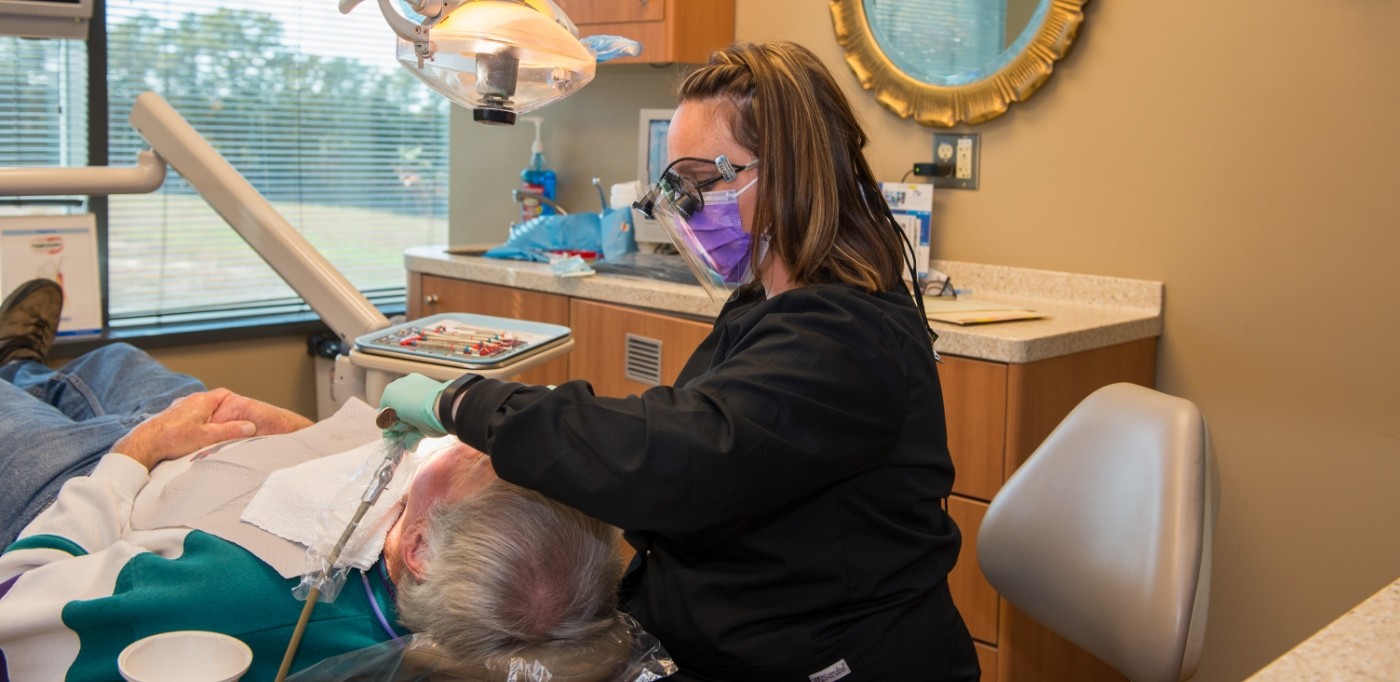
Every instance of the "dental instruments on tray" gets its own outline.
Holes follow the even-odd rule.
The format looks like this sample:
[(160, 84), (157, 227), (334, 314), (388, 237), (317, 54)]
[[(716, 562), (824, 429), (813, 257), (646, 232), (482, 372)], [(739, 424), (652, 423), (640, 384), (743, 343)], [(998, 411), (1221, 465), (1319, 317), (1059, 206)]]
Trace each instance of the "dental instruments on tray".
[(505, 330), (471, 327), (448, 321), (425, 327), (407, 326), (373, 340), (380, 344), (396, 344), (402, 347), (409, 347), (434, 354), (470, 358), (491, 358), (528, 346), (529, 342)]
[[(569, 343), (569, 329), (563, 326), (469, 313), (442, 313), (404, 323), (357, 337), (352, 355), (367, 354), (410, 360), (420, 364), (416, 367), (401, 369), (400, 374), (411, 371), (425, 373), (422, 362), (477, 371), (485, 371), (510, 365), (528, 356), (545, 353), (561, 344)], [(361, 362), (379, 362), (359, 355)]]

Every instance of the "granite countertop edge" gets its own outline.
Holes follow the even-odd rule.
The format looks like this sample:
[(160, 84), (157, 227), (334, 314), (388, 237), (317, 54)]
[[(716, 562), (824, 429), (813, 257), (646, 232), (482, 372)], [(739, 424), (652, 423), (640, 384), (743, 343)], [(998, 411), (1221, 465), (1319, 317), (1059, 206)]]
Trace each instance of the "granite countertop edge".
[[(971, 288), (974, 298), (1025, 307), (1045, 316), (1041, 319), (968, 326), (932, 322), (940, 337), (935, 347), (941, 354), (1012, 363), (1026, 363), (1162, 335), (1162, 283), (1156, 282), (935, 260), (932, 266), (948, 274), (958, 288)], [(412, 247), (405, 252), (405, 267), (412, 272), (568, 296), (713, 320), (724, 303), (711, 300), (701, 287), (642, 278), (613, 275), (557, 277), (547, 264), (448, 254), (442, 246)]]

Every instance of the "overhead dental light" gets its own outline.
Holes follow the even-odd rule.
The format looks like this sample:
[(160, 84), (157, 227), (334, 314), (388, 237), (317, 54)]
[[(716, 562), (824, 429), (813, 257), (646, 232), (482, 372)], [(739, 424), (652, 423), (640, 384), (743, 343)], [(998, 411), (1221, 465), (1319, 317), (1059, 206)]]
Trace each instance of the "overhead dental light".
[[(407, 9), (402, 15), (391, 6), (394, 0), (377, 0), (384, 19), (399, 37), (396, 57), (402, 65), (433, 89), (472, 111), (474, 120), (489, 124), (512, 125), (520, 113), (533, 111), (577, 91), (593, 79), (601, 51), (579, 40), (576, 27), (551, 0), (399, 0)], [(340, 0), (340, 12), (347, 13), (362, 0)]]

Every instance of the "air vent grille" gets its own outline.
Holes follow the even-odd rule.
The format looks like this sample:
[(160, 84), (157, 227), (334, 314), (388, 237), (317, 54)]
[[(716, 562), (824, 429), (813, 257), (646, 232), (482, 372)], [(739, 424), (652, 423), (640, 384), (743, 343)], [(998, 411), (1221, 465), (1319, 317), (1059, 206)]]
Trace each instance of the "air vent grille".
[(662, 341), (628, 333), (626, 337), (625, 352), (625, 375), (627, 379), (650, 385), (661, 385)]

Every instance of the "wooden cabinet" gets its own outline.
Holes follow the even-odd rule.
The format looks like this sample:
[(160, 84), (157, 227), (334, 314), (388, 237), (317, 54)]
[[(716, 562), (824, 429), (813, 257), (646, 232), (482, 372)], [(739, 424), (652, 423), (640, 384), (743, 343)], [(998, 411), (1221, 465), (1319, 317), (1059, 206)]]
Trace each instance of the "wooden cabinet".
[[(565, 296), (498, 286), (410, 272), (408, 280), (407, 313), (410, 319), (450, 312), (471, 313), (569, 326), (569, 299)], [(523, 383), (553, 385), (569, 380), (569, 356), (566, 355), (524, 372), (512, 379)]]
[[(570, 358), (570, 378), (590, 381), (597, 395), (620, 397), (640, 393), (657, 384), (671, 385), (695, 349), (711, 331), (711, 323), (691, 320), (619, 306), (575, 299), (570, 310), (575, 346)], [(652, 373), (660, 381), (638, 381), (631, 377)]]
[(641, 56), (617, 59), (607, 63), (643, 63), (666, 62), (704, 63), (713, 51), (726, 47), (734, 41), (735, 25), (735, 0), (555, 0), (578, 27), (582, 36), (602, 34), (624, 36), (638, 41), (644, 46)]
[(948, 509), (962, 531), (964, 542), (958, 563), (949, 578), (951, 592), (977, 644), (985, 682), (1120, 680), (1124, 678), (1095, 657), (1067, 642), (998, 597), (981, 572), (976, 558), (976, 536), (989, 502), (1004, 482), (1034, 451), (1068, 412), (1093, 390), (1111, 383), (1129, 382), (1151, 387), (1155, 381), (1156, 338), (1140, 340), (1024, 364), (1001, 363), (945, 355), (939, 370), (944, 395), (950, 447), (956, 471), (954, 494)]

